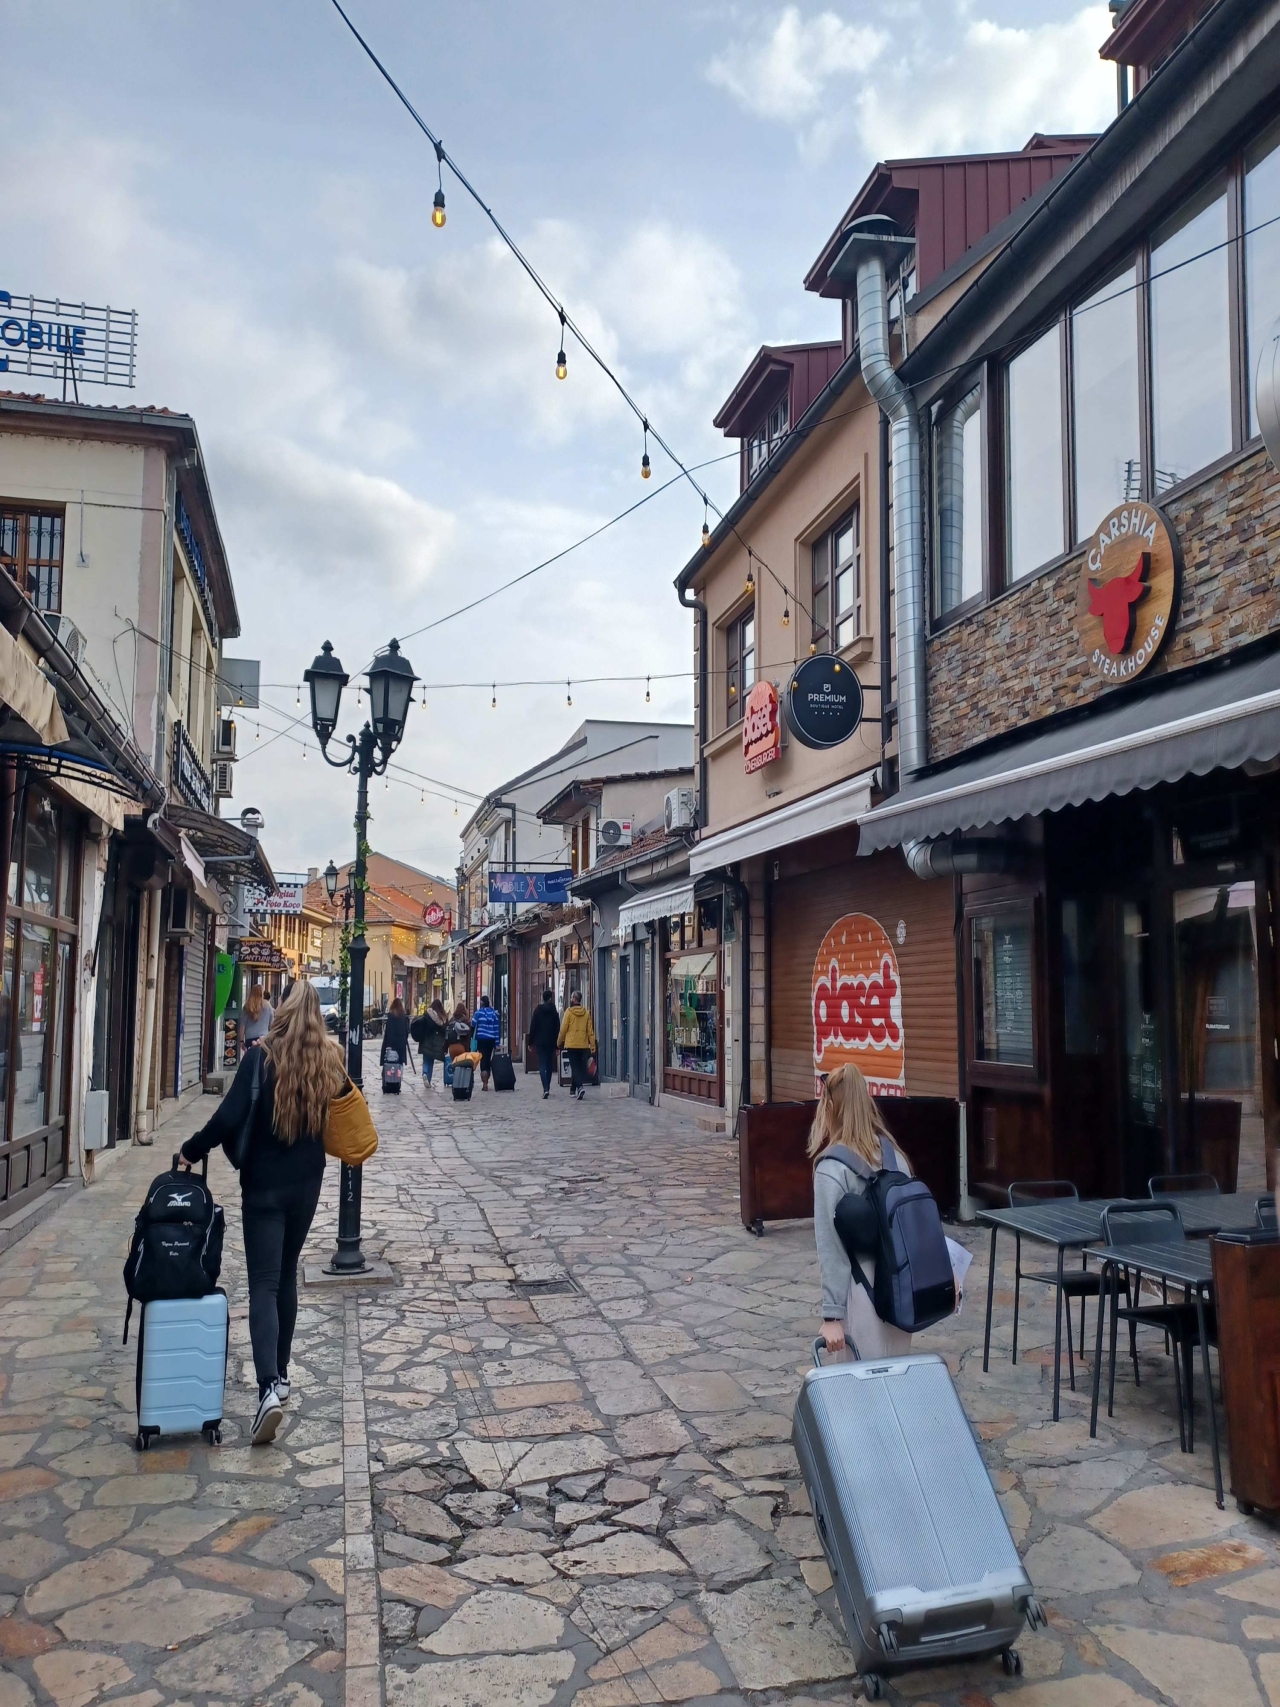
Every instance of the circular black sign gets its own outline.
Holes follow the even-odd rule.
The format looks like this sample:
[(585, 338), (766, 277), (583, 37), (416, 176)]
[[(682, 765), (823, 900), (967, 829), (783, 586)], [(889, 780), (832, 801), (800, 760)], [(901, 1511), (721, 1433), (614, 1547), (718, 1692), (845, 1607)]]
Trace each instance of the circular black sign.
[(830, 654), (817, 654), (806, 659), (792, 672), (785, 700), (787, 721), (797, 740), (805, 746), (816, 749), (830, 748), (848, 740), (859, 727), (863, 712), (863, 695), (860, 682), (849, 664)]

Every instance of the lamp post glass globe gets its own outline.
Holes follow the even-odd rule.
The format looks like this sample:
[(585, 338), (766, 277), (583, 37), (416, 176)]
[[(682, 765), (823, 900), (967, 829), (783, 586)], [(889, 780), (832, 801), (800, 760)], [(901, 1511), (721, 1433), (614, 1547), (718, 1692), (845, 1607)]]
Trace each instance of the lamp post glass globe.
[(331, 643), (326, 641), (321, 651), (304, 675), (310, 689), (312, 725), (321, 747), (325, 747), (337, 724), (342, 692), (349, 679), (338, 658), (334, 656)]
[(417, 678), (409, 661), (401, 654), (397, 641), (393, 639), (386, 650), (376, 657), (368, 672), (371, 718), (374, 735), (384, 754), (389, 754), (399, 743), (403, 735), (414, 684)]
[(335, 864), (331, 858), (323, 874), (326, 891), (331, 902), (335, 899), (337, 889), (339, 873)]

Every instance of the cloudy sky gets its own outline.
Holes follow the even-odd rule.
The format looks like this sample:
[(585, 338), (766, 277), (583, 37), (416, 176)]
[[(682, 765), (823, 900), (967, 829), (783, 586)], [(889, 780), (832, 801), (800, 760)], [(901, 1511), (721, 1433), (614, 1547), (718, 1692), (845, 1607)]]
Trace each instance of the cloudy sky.
[[(6, 168), (0, 215), (7, 288), (137, 307), (140, 314), (140, 401), (167, 404), (198, 420), (245, 629), (228, 651), (263, 660), (264, 710), (242, 721), (234, 810), (259, 805), (277, 870), (347, 857), (353, 785), (286, 733), (301, 672), (326, 637), (353, 671), (392, 635), (408, 635), (558, 551), (658, 487), (674, 470), (655, 449), (653, 481), (639, 481), (640, 430), (571, 342), (569, 380), (553, 377), (559, 326), (459, 186), (447, 178), (448, 226), (432, 229), (435, 157), (325, 0), (7, 0), (0, 36), (8, 72), (0, 125)], [(1019, 147), (1034, 130), (1094, 130), (1113, 114), (1114, 74), (1095, 54), (1109, 27), (1107, 6), (1033, 0), (848, 0), (826, 6), (741, 3), (348, 0), (353, 17), (476, 185), (687, 463), (733, 451), (709, 421), (760, 342), (838, 336), (838, 310), (803, 292), (801, 277), (876, 158)], [(691, 630), (670, 585), (700, 535), (702, 504), (678, 483), (607, 533), (514, 591), (404, 643), (426, 684), (554, 678), (556, 687), (500, 687), (435, 689), (414, 707), (400, 760), (435, 783), (374, 785), (375, 845), (439, 872), (454, 869), (458, 831), (477, 795), (555, 749), (584, 716), (691, 718)], [(701, 476), (723, 503), (736, 491), (736, 459), (717, 462)], [(577, 685), (583, 677), (687, 673), (651, 684)]]

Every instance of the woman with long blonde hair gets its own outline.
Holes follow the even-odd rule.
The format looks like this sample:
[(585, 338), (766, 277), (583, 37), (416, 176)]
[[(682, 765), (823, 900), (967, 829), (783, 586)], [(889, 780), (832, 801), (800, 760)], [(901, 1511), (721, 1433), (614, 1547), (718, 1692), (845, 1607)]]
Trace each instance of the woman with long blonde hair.
[(261, 983), (254, 983), (245, 1000), (240, 1026), (242, 1051), (253, 1043), (259, 1043), (268, 1033), (274, 1014), (274, 1007), (265, 997), (265, 993)]
[(291, 1389), (288, 1366), (297, 1312), (297, 1264), (318, 1203), (325, 1162), (323, 1138), (330, 1102), (344, 1091), (346, 1079), (339, 1048), (325, 1026), (314, 986), (302, 981), (295, 984), (275, 1015), (265, 1039), (241, 1061), (233, 1084), (209, 1122), (181, 1147), (182, 1164), (187, 1167), (204, 1159), (219, 1142), (232, 1149), (249, 1122), (249, 1143), (240, 1168), (243, 1234), (250, 1297), (249, 1324), (260, 1399), (251, 1434), (255, 1445), (273, 1440)]
[(823, 1301), (822, 1336), (829, 1352), (842, 1351), (851, 1340), (863, 1359), (902, 1355), (910, 1350), (911, 1336), (876, 1316), (869, 1290), (875, 1285), (874, 1251), (858, 1255), (858, 1264), (867, 1285), (860, 1284), (835, 1225), (835, 1210), (847, 1193), (863, 1196), (871, 1176), (885, 1167), (910, 1174), (910, 1164), (891, 1137), (862, 1073), (851, 1063), (835, 1068), (824, 1081), (807, 1148), (814, 1167), (815, 1235), (822, 1279)]

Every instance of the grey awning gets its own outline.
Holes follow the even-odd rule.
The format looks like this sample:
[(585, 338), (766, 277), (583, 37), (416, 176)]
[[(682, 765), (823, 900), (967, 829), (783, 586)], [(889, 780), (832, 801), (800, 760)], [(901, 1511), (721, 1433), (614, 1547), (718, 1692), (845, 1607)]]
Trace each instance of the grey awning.
[(956, 765), (913, 784), (859, 820), (861, 855), (909, 841), (978, 828), (1129, 792), (1280, 755), (1280, 653), (1273, 653), (1188, 680), (1166, 679), (1160, 690), (1107, 703), (1085, 720), (1029, 737), (1016, 745)]
[(619, 909), (619, 926), (624, 932), (635, 926), (690, 911), (694, 903), (694, 881), (691, 877), (684, 882), (658, 890), (643, 892), (627, 900)]

